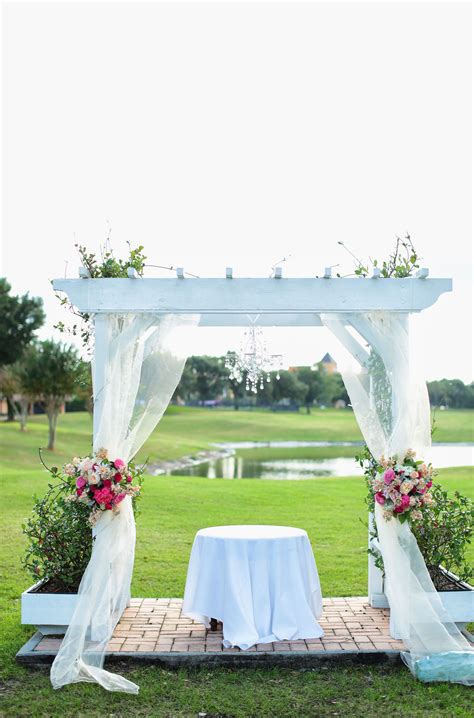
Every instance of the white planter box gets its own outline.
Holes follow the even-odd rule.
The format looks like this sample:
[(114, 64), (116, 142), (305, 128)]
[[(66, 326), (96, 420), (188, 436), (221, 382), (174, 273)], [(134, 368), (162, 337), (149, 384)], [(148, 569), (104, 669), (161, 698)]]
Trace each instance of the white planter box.
[[(438, 593), (443, 605), (450, 614), (454, 622), (464, 624), (474, 622), (474, 588), (468, 584), (463, 582), (459, 582), (463, 586), (465, 590), (451, 591), (439, 591)], [(380, 608), (389, 608), (389, 604), (385, 593), (373, 593), (370, 598), (370, 603), (373, 607)], [(451, 574), (452, 578), (457, 581), (460, 580), (453, 574)]]
[(21, 598), (21, 623), (24, 624), (34, 625), (43, 634), (64, 634), (68, 626), (74, 611), (78, 594), (37, 593), (32, 591), (40, 586), (42, 582), (40, 581), (22, 593)]

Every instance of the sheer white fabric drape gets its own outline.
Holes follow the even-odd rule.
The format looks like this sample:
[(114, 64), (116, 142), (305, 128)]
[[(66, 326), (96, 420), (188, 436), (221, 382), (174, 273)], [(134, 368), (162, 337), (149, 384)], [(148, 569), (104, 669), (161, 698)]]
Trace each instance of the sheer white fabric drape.
[[(430, 408), (426, 384), (419, 371), (420, 361), (410, 355), (409, 316), (404, 314), (395, 314), (381, 311), (364, 314), (327, 314), (321, 316), (322, 322), (359, 363), (359, 369), (355, 371), (341, 367), (341, 372), (357, 420), (369, 449), (376, 459), (397, 455), (402, 459), (409, 448), (417, 452), (417, 458), (424, 458), (431, 442)], [(422, 555), (408, 524), (394, 519), (386, 522), (381, 508), (377, 503), (375, 513), (379, 544), (384, 561), (385, 587), (391, 610), (391, 623), (409, 651), (402, 653), (402, 658), (415, 676), (425, 681), (451, 681), (474, 686), (474, 650), (444, 608), (430, 577)]]
[[(96, 334), (96, 342), (104, 343), (96, 348), (96, 356), (102, 355), (101, 367), (94, 367), (94, 407), (98, 414), (95, 418), (93, 449), (107, 448), (109, 456), (127, 461), (133, 458), (162, 416), (180, 379), (192, 337), (192, 331), (200, 321), (197, 315), (110, 314), (99, 317), (103, 331)], [(107, 644), (123, 611), (129, 602), (135, 547), (135, 523), (131, 501), (129, 496), (121, 503), (119, 513), (104, 512), (96, 525), (92, 554), (79, 588), (75, 611), (51, 670), (51, 681), (54, 688), (81, 681), (96, 682), (111, 691), (138, 692), (138, 686), (119, 675), (106, 671), (103, 666)]]

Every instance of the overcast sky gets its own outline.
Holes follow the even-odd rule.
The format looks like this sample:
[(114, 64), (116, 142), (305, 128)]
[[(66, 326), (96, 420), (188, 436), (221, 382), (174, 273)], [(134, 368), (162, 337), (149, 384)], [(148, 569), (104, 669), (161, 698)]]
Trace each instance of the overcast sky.
[[(283, 269), (286, 276), (312, 276), (339, 262), (342, 273), (352, 270), (352, 260), (337, 243), (341, 239), (359, 256), (387, 257), (397, 235), (409, 231), (432, 276), (454, 277), (454, 291), (423, 314), (418, 344), (428, 378), (455, 377), (472, 380), (471, 109), (471, 3), (329, 3), (247, 4), (65, 3), (6, 3), (3, 8), (3, 178), (2, 271), (17, 291), (43, 296), (49, 320), (41, 336), (53, 334), (52, 325), (63, 316), (48, 282), (54, 277), (77, 276), (75, 240), (97, 251), (109, 232), (117, 254), (125, 253), (125, 241), (144, 244), (151, 264), (180, 265), (199, 276), (223, 276), (227, 265), (239, 276), (268, 276), (272, 263), (291, 254)], [(285, 364), (313, 363), (335, 346), (324, 328), (269, 331), (271, 349), (284, 352)], [(220, 354), (240, 344), (240, 330), (203, 330), (196, 351)]]

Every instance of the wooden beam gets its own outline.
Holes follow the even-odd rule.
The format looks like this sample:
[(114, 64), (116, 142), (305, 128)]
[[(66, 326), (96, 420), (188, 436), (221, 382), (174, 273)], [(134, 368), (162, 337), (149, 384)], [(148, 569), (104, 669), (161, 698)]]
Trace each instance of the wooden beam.
[(104, 313), (190, 313), (218, 315), (236, 315), (258, 314), (285, 315), (360, 312), (379, 310), (399, 312), (418, 312), (434, 304), (442, 293), (451, 291), (452, 279), (381, 279), (377, 281), (359, 278), (287, 278), (283, 278), (276, 282), (269, 278), (205, 279), (142, 278), (138, 279), (55, 279), (53, 285), (55, 290), (66, 292), (74, 305), (81, 311), (93, 314)]
[[(257, 324), (262, 327), (309, 327), (322, 326), (321, 320), (318, 314), (314, 313), (312, 314), (308, 313), (292, 314), (261, 314), (258, 319)], [(256, 315), (242, 314), (222, 314), (202, 314), (200, 319), (199, 326), (206, 327), (248, 327), (251, 323), (249, 317)]]

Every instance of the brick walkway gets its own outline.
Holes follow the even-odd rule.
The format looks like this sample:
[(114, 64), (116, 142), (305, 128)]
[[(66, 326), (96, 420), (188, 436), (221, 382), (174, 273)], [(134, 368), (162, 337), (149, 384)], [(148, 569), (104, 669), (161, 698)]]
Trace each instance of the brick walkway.
[[(131, 653), (161, 654), (159, 653), (189, 654), (270, 652), (279, 653), (295, 651), (307, 653), (326, 653), (345, 651), (360, 653), (373, 652), (400, 651), (404, 644), (391, 638), (389, 632), (389, 610), (370, 608), (366, 597), (345, 598), (328, 598), (323, 600), (323, 612), (320, 622), (325, 634), (321, 639), (313, 639), (259, 644), (244, 652), (237, 648), (222, 648), (222, 630), (212, 631), (206, 630), (202, 625), (182, 615), (182, 599), (132, 599), (130, 607), (126, 609), (109, 644), (110, 654)], [(61, 642), (61, 638), (43, 637), (35, 647), (33, 651), (55, 653)]]

